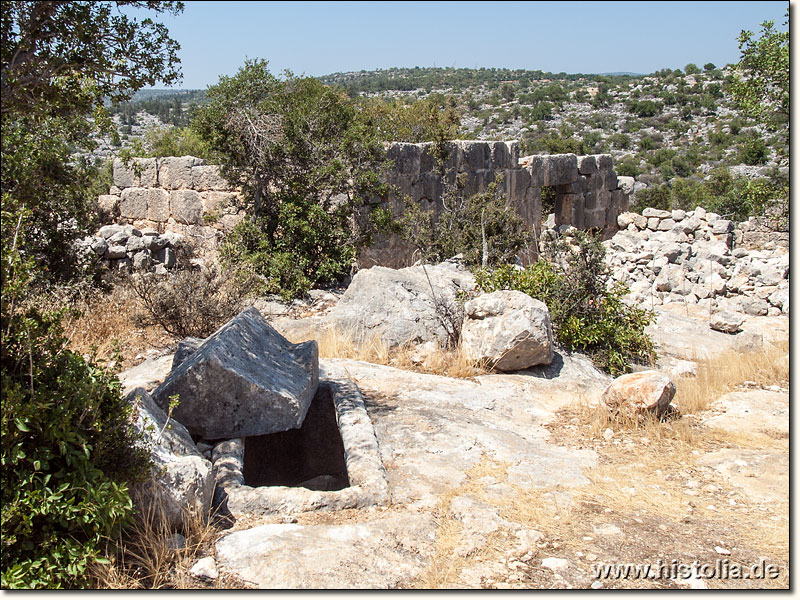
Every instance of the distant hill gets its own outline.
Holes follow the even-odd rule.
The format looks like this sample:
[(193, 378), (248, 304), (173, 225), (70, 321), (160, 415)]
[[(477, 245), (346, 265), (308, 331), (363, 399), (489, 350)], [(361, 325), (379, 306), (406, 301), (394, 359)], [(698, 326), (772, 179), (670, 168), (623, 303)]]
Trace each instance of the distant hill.
[(138, 102), (150, 100), (172, 100), (176, 98), (186, 102), (197, 101), (201, 98), (205, 98), (205, 90), (197, 89), (182, 90), (170, 89), (143, 89), (136, 92), (130, 102)]
[(325, 84), (343, 86), (350, 94), (363, 92), (374, 93), (389, 91), (398, 91), (405, 92), (420, 89), (426, 90), (439, 89), (462, 90), (469, 87), (481, 86), (496, 87), (507, 81), (525, 86), (537, 82), (564, 81), (576, 82), (582, 80), (593, 81), (600, 77), (610, 78), (617, 82), (631, 78), (629, 74), (612, 74), (608, 75), (553, 73), (537, 70), (494, 68), (468, 68), (414, 67), (412, 68), (395, 68), (353, 72), (339, 72), (318, 77)]

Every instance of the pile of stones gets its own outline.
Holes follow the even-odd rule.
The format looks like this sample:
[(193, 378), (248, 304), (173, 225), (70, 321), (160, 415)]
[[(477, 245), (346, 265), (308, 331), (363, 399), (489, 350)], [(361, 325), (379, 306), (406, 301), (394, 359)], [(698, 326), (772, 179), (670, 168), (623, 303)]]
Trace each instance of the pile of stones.
[(96, 235), (87, 237), (79, 242), (85, 253), (98, 259), (103, 266), (115, 271), (128, 272), (132, 270), (162, 274), (176, 266), (176, 251), (183, 246), (185, 239), (182, 235), (169, 231), (162, 234), (154, 229), (148, 228), (140, 230), (131, 225), (112, 224), (101, 227)]
[(630, 289), (631, 301), (647, 305), (660, 305), (673, 302), (697, 305), (719, 311), (730, 311), (755, 316), (775, 316), (789, 313), (789, 250), (779, 245), (770, 249), (755, 250), (735, 246), (736, 228), (733, 222), (699, 207), (692, 211), (645, 209), (642, 214), (624, 213), (618, 216), (620, 231), (604, 243), (613, 281), (625, 283)]

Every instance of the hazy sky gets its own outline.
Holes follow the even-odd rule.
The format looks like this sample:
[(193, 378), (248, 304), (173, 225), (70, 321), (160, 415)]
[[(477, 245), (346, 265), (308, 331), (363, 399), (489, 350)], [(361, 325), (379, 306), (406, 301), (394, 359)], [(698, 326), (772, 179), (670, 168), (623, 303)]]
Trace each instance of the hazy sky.
[(184, 12), (177, 17), (160, 17), (181, 46), (183, 89), (203, 88), (217, 81), (220, 75), (233, 75), (247, 58), (266, 58), (274, 74), (288, 68), (297, 74), (317, 76), (334, 72), (417, 66), (502, 67), (573, 73), (628, 72), (649, 73), (665, 67), (682, 69), (687, 63), (725, 65), (739, 60), (737, 37), (742, 28), (757, 31), (762, 20), (773, 20), (781, 27), (788, 2), (265, 2), (242, 2), (186, 1)]

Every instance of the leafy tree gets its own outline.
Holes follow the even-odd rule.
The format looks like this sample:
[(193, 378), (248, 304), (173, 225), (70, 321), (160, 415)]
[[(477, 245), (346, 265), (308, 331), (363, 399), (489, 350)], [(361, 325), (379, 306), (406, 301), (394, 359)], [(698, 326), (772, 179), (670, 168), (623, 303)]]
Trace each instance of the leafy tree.
[(696, 64), (692, 63), (688, 63), (684, 68), (686, 75), (695, 75), (700, 73), (700, 71)]
[[(789, 60), (789, 32), (776, 30), (773, 21), (766, 21), (761, 24), (760, 37), (755, 37), (754, 33), (746, 30), (741, 32), (738, 39), (741, 56), (730, 87), (733, 97), (744, 113), (773, 129), (784, 131), (788, 146), (788, 125), (790, 105), (789, 98), (790, 81)], [(785, 25), (788, 26), (789, 13), (787, 9)]]
[(8, 1), (0, 5), (2, 20), (0, 35), (3, 52), (0, 60), (3, 115), (12, 110), (51, 114), (85, 114), (102, 105), (104, 97), (116, 102), (129, 99), (136, 90), (160, 81), (170, 84), (179, 78), (177, 51), (180, 45), (170, 38), (166, 27), (147, 18), (140, 22), (121, 11), (124, 7), (147, 8), (159, 12), (180, 13), (183, 3), (169, 1), (63, 2)]
[(706, 63), (703, 67), (704, 71), (709, 72), (714, 70), (717, 68), (715, 64), (710, 62)]
[(397, 100), (387, 101), (380, 99), (366, 99), (359, 107), (363, 114), (363, 119), (377, 130), (377, 134), (383, 141), (400, 141), (414, 143), (435, 141), (440, 138), (453, 139), (457, 136), (460, 123), (461, 113), (453, 97), (433, 94), (426, 98), (405, 104)]
[(267, 289), (292, 296), (302, 294), (313, 285), (330, 282), (350, 271), (357, 249), (367, 244), (378, 226), (386, 223), (386, 213), (379, 208), (380, 196), (387, 191), (380, 181), (380, 173), (388, 166), (380, 137), (372, 122), (347, 95), (312, 78), (298, 78), (287, 72), (283, 81), (270, 74), (265, 60), (248, 61), (233, 77), (223, 77), (207, 90), (208, 104), (199, 108), (191, 125), (218, 154), (222, 173), (232, 184), (242, 187), (250, 220), (239, 225), (236, 232), (226, 242), (223, 256), (234, 262), (247, 262), (264, 279)]
[(2, 368), (2, 587), (75, 587), (87, 584), (90, 570), (103, 547), (133, 513), (127, 485), (142, 473), (143, 454), (134, 450), (135, 437), (128, 418), (132, 408), (122, 400), (120, 384), (112, 372), (68, 350), (69, 341), (60, 327), (63, 313), (41, 309), (41, 293), (48, 285), (72, 283), (81, 273), (73, 242), (88, 230), (92, 179), (106, 173), (73, 158), (74, 149), (89, 147), (89, 133), (107, 123), (104, 99), (127, 99), (140, 86), (176, 79), (177, 47), (163, 26), (146, 19), (140, 22), (114, 10), (128, 6), (178, 13), (180, 2), (142, 2), (3, 2), (0, 6), (2, 137), (2, 216), (0, 223), (2, 301), (0, 305)]
[(490, 183), (485, 192), (469, 196), (464, 192), (465, 174), (459, 174), (452, 186), (446, 184), (442, 199), (442, 210), (437, 212), (422, 209), (418, 204), (408, 199), (401, 225), (403, 236), (411, 242), (422, 259), (427, 262), (438, 262), (459, 254), (463, 254), (465, 263), (471, 267), (484, 266), (495, 266), (515, 261), (518, 254), (533, 245), (532, 233), (526, 230), (523, 220), (515, 211), (508, 209), (505, 196), (501, 192), (502, 178)]

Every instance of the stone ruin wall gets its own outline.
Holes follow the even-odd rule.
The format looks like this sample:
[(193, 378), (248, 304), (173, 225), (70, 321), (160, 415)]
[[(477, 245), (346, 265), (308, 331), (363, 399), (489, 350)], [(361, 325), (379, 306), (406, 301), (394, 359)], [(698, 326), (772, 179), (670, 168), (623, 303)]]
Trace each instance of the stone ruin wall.
[[(595, 230), (607, 239), (618, 230), (617, 217), (628, 209), (628, 195), (619, 186), (611, 155), (577, 156), (573, 154), (531, 156), (520, 159), (518, 141), (453, 141), (448, 143), (448, 158), (445, 166), (450, 185), (454, 184), (457, 174), (465, 174), (464, 193), (468, 195), (482, 192), (501, 174), (503, 178), (501, 189), (507, 200), (507, 205), (521, 216), (525, 224), (539, 235), (542, 223), (542, 188), (551, 186), (555, 195), (554, 217), (556, 225), (568, 224), (580, 229)], [(441, 199), (445, 183), (436, 172), (431, 143), (418, 144), (394, 142), (387, 147), (388, 156), (395, 165), (386, 180), (397, 189), (386, 200), (385, 204), (398, 216), (402, 213), (402, 199), (407, 196), (427, 210), (442, 211), (443, 207)], [(397, 237), (390, 239), (378, 239), (374, 245), (362, 253), (360, 262), (366, 267), (376, 264), (397, 268), (414, 264), (412, 248)], [(525, 264), (537, 258), (535, 249), (529, 249), (521, 257)]]
[[(501, 190), (509, 205), (538, 236), (542, 226), (542, 188), (550, 186), (555, 193), (554, 219), (556, 225), (570, 224), (580, 229), (593, 229), (607, 238), (617, 232), (617, 216), (628, 209), (628, 196), (619, 186), (610, 155), (577, 156), (573, 154), (528, 156), (520, 160), (518, 142), (454, 141), (448, 143), (447, 178), (452, 185), (457, 174), (464, 174), (464, 194), (482, 193), (501, 174), (503, 178)], [(220, 176), (217, 166), (206, 165), (204, 160), (188, 156), (134, 159), (127, 167), (119, 158), (113, 162), (113, 186), (108, 195), (99, 196), (99, 205), (107, 220), (131, 224), (139, 228), (151, 228), (161, 232), (174, 231), (188, 237), (200, 251), (215, 249), (222, 238), (244, 215), (235, 208), (240, 195)], [(395, 142), (387, 145), (388, 156), (396, 166), (387, 174), (387, 182), (395, 188), (383, 202), (398, 217), (402, 212), (403, 198), (408, 197), (426, 210), (443, 211), (442, 196), (445, 182), (436, 172), (430, 143), (416, 144)], [(396, 236), (389, 239), (380, 238), (360, 255), (360, 267), (368, 267), (377, 264), (390, 267), (403, 267), (415, 262), (410, 245)], [(525, 264), (536, 257), (535, 249), (531, 249), (522, 257)]]
[(119, 159), (113, 160), (113, 185), (109, 194), (99, 196), (98, 201), (103, 220), (131, 224), (140, 229), (151, 228), (159, 232), (172, 231), (186, 236), (197, 249), (202, 251), (215, 249), (225, 233), (234, 227), (244, 215), (236, 207), (239, 195), (219, 173), (218, 166), (206, 165), (203, 159), (188, 156), (157, 158), (135, 158), (128, 166)]

